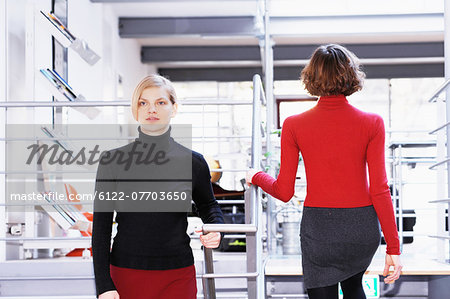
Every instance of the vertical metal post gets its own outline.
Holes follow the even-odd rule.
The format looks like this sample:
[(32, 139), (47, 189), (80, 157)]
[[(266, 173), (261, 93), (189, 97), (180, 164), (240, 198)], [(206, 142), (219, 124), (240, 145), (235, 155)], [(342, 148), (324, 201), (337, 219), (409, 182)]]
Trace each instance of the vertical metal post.
[(398, 220), (399, 233), (400, 249), (401, 251), (403, 247), (403, 234), (404, 236), (403, 229), (403, 187), (402, 168), (403, 164), (402, 163), (402, 146), (403, 145), (399, 144), (398, 151), (398, 165), (399, 169), (398, 174)]
[[(25, 72), (26, 100), (35, 101), (36, 93), (36, 42), (36, 34), (37, 22), (35, 14), (37, 10), (37, 5), (36, 0), (26, 0), (26, 9), (25, 13), (26, 17), (25, 32)], [(35, 237), (35, 206), (27, 206), (25, 209), (25, 237), (31, 238)], [(19, 258), (28, 258), (33, 257), (33, 252), (37, 252), (37, 250), (26, 249), (23, 256)]]
[[(273, 47), (270, 32), (270, 0), (265, 0), (264, 27), (264, 48), (265, 60), (264, 58), (265, 70), (264, 79), (265, 83), (264, 90), (265, 90), (266, 102), (267, 120), (266, 118), (267, 128), (267, 133), (266, 138), (267, 146), (267, 150), (272, 153), (273, 148), (271, 142), (271, 132), (273, 128), (274, 111), (273, 94), (273, 83), (274, 79), (273, 72)], [(267, 161), (269, 162), (271, 159), (270, 154)]]
[[(448, 80), (450, 79), (450, 0), (445, 0), (444, 5), (444, 47), (445, 69), (445, 79)], [(450, 119), (450, 91), (448, 87), (446, 90), (446, 117), (447, 123)], [(450, 163), (447, 163), (447, 196), (450, 197)], [(447, 143), (446, 146), (447, 153), (447, 157), (450, 157), (450, 147), (448, 144), (450, 141), (450, 129), (447, 125), (446, 130)], [(450, 214), (450, 202), (448, 208), (449, 216)], [(450, 216), (448, 222), (450, 228)], [(449, 247), (449, 256), (450, 254), (450, 245)]]
[[(391, 128), (392, 130), (392, 86), (391, 79), (388, 79), (388, 128), (390, 129), (387, 135), (387, 144), (391, 144), (393, 134)], [(395, 147), (389, 147), (389, 152), (391, 157), (394, 158)], [(394, 167), (394, 160), (391, 164), (390, 173), (390, 177), (393, 178)], [(394, 190), (392, 194), (394, 197)]]
[[(0, 9), (0, 83), (0, 101), (8, 101), (8, 80), (7, 69), (8, 71), (7, 62), (8, 33), (7, 10), (7, 1), (2, 1)], [(0, 178), (0, 232), (0, 237), (4, 240), (0, 242), (0, 262), (6, 261), (6, 242), (4, 239), (6, 237), (6, 209), (5, 205), (6, 199), (6, 175), (1, 173)], [(0, 151), (0, 169), (6, 170), (6, 142), (1, 140), (0, 146), (3, 150)], [(2, 138), (6, 137), (6, 112), (7, 108), (1, 109), (0, 122), (2, 123), (0, 135)]]
[[(272, 176), (275, 176), (275, 171), (272, 161), (273, 148), (271, 140), (273, 127), (274, 113), (273, 84), (274, 79), (273, 72), (273, 46), (271, 38), (270, 25), (270, 0), (264, 0), (264, 53), (265, 57), (264, 61), (265, 67), (264, 66), (265, 72), (264, 76), (265, 82), (266, 110), (266, 146), (267, 150), (270, 154), (267, 157), (267, 165), (269, 165), (269, 169), (268, 173)], [(255, 298), (265, 298), (265, 280), (264, 269), (262, 269), (262, 242), (261, 238), (262, 234), (262, 220), (257, 225), (257, 233), (256, 244), (258, 252), (256, 252), (257, 263), (259, 276), (257, 278), (257, 285), (258, 289)], [(274, 214), (275, 208), (275, 203), (271, 196), (267, 196), (268, 206), (272, 207), (267, 209), (269, 223), (268, 221), (267, 225), (268, 231), (267, 235), (276, 235), (275, 227), (276, 223), (276, 219)], [(262, 219), (262, 205), (260, 204), (255, 207), (255, 211), (258, 215), (257, 219)], [(267, 244), (272, 247), (273, 243), (269, 245), (269, 239)]]
[[(257, 272), (257, 262), (256, 260), (257, 256), (256, 237), (256, 233), (254, 232), (252, 233), (246, 233), (246, 252), (247, 272)], [(247, 224), (251, 223), (251, 218), (253, 218), (253, 212), (254, 204), (252, 200), (252, 194), (254, 191), (255, 186), (251, 186), (250, 189), (245, 192), (244, 196), (245, 200), (246, 222)], [(248, 299), (256, 299), (258, 298), (256, 294), (257, 290), (257, 282), (255, 277), (248, 277), (247, 281)], [(247, 214), (247, 211), (252, 212)]]
[[(268, 0), (264, 0), (265, 4), (264, 11), (264, 55), (263, 59), (264, 65), (264, 72), (266, 103), (266, 126), (267, 130), (266, 139), (266, 148), (269, 155), (267, 155), (267, 164), (269, 167), (268, 172), (271, 176), (275, 176), (275, 170), (272, 164), (272, 160), (273, 148), (271, 140), (271, 133), (273, 129), (274, 111), (273, 86), (273, 47), (270, 32), (270, 9)], [(276, 218), (275, 214), (276, 206), (273, 197), (267, 194), (267, 243), (268, 251), (271, 252), (276, 249)]]
[[(207, 299), (215, 299), (216, 297), (215, 286), (215, 282), (214, 278), (203, 278), (202, 281), (204, 298)], [(214, 273), (212, 250), (211, 248), (206, 248), (206, 246), (203, 250), (204, 254), (204, 273)]]
[[(255, 169), (259, 169), (261, 160), (262, 151), (261, 124), (261, 101), (262, 91), (261, 80), (258, 74), (253, 77), (253, 100), (252, 113), (253, 117), (252, 122), (252, 148), (251, 163), (251, 167)], [(256, 225), (256, 215), (254, 211), (255, 205), (250, 206), (248, 211), (246, 205), (246, 217), (250, 214), (252, 218), (246, 219), (247, 223), (252, 223)], [(257, 201), (257, 188), (252, 185), (250, 189), (252, 194), (252, 203)], [(247, 214), (247, 211), (252, 212)]]
[(248, 277), (247, 279), (248, 299), (257, 299), (264, 298), (264, 274), (261, 268), (262, 264), (262, 256), (261, 223), (260, 219), (262, 212), (262, 205), (258, 204), (257, 197), (258, 194), (257, 187), (252, 186), (251, 189), (246, 191), (244, 195), (245, 201), (245, 207), (246, 211), (251, 211), (251, 215), (246, 214), (246, 224), (250, 223), (249, 219), (254, 218), (258, 223), (254, 223), (257, 227), (256, 232), (246, 233), (246, 248), (247, 272), (257, 272), (260, 274), (256, 277)]
[[(246, 233), (247, 272), (257, 272), (260, 274), (256, 277), (250, 277), (247, 279), (248, 293), (248, 298), (251, 299), (264, 298), (264, 289), (263, 282), (261, 282), (261, 276), (263, 281), (264, 277), (261, 270), (262, 258), (262, 242), (261, 238), (262, 224), (261, 218), (262, 216), (262, 206), (259, 202), (259, 192), (257, 186), (252, 186), (244, 194), (245, 200), (246, 222), (247, 224), (252, 223), (257, 227), (257, 231), (253, 233)], [(253, 79), (253, 110), (252, 131), (252, 147), (251, 168), (258, 168), (261, 160), (261, 133), (260, 129), (261, 103), (262, 90), (261, 81), (259, 75), (255, 75)]]
[[(446, 164), (436, 167), (436, 199), (443, 199), (447, 198), (447, 183)], [(446, 159), (446, 130), (438, 130), (436, 133), (436, 161), (438, 162)], [(448, 204), (440, 203), (436, 203), (436, 235), (441, 236), (445, 235), (445, 224), (443, 220), (445, 219), (445, 209)], [(438, 125), (446, 123), (446, 118), (445, 113), (446, 107), (446, 103), (438, 99), (435, 104), (436, 106), (436, 122)], [(447, 240), (440, 238), (436, 238), (435, 241), (437, 251), (436, 256), (437, 259), (442, 262), (446, 259), (446, 247)]]
[[(397, 191), (398, 185), (397, 169), (398, 165), (398, 161), (396, 148), (393, 145), (392, 149), (393, 153), (393, 161), (392, 165), (393, 171), (393, 181), (392, 192), (392, 196), (394, 200), (393, 202), (394, 210), (394, 215), (396, 219), (398, 215), (397, 206), (399, 198)], [(386, 238), (385, 236), (385, 240), (386, 242)]]

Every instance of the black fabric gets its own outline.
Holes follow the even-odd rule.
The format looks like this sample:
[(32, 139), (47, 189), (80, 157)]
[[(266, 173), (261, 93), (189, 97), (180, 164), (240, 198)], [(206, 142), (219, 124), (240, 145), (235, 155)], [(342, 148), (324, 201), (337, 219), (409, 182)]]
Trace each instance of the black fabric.
[(362, 284), (362, 278), (365, 272), (365, 271), (362, 272), (357, 274), (341, 282), (341, 287), (344, 295), (344, 299), (366, 299)]
[[(340, 281), (342, 291), (344, 296), (342, 297), (345, 299), (366, 299), (366, 297), (362, 285), (362, 278), (365, 272), (363, 271), (341, 282)], [(334, 285), (316, 288), (307, 289), (309, 299), (338, 299), (338, 284), (334, 284)]]
[[(97, 296), (107, 291), (116, 289), (110, 275), (110, 264), (120, 267), (149, 270), (166, 270), (187, 267), (194, 263), (193, 255), (190, 246), (190, 237), (186, 234), (187, 226), (187, 212), (117, 212), (116, 219), (118, 226), (111, 253), (110, 244), (112, 230), (113, 212), (96, 212), (94, 202), (93, 232), (92, 239), (93, 261)], [(213, 195), (210, 179), (210, 174), (208, 166), (202, 155), (192, 150), (192, 197), (203, 223), (224, 223), (223, 214)], [(139, 137), (127, 146), (132, 147), (134, 143), (141, 143), (156, 144), (159, 149), (164, 149), (169, 159), (182, 150), (187, 150), (170, 137), (170, 130), (161, 136), (151, 136), (144, 134), (139, 128)], [(110, 164), (102, 165), (100, 162), (97, 172), (96, 191), (100, 190), (104, 191), (106, 185), (112, 192), (114, 187), (109, 182), (107, 186), (103, 181), (113, 181), (119, 176), (121, 171)], [(152, 171), (152, 166), (150, 163), (147, 174), (151, 177)]]
[(338, 284), (334, 284), (334, 285), (316, 288), (307, 289), (307, 291), (309, 299), (338, 299)]
[(300, 235), (302, 255), (302, 263), (305, 287), (309, 289), (333, 285), (367, 269), (380, 243), (380, 229), (377, 215), (373, 206), (353, 208), (330, 208), (308, 207), (304, 208), (301, 222)]

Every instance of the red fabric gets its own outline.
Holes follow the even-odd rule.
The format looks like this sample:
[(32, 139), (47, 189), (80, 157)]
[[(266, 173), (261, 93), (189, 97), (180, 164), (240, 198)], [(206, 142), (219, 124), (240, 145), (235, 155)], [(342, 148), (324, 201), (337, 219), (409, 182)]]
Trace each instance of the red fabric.
[(170, 270), (142, 270), (118, 267), (110, 265), (110, 271), (112, 279), (121, 299), (195, 299), (197, 293), (196, 278), (196, 274), (194, 265), (188, 267)]
[[(373, 205), (377, 213), (387, 244), (387, 254), (400, 254), (399, 242), (392, 202), (386, 176), (385, 163), (385, 131), (383, 119), (378, 115), (361, 111), (350, 105), (345, 96), (337, 96), (321, 97), (315, 107), (303, 113), (289, 117), (284, 121), (281, 137), (281, 163), (279, 175), (276, 180), (263, 172), (258, 172), (251, 181), (273, 196), (285, 202), (289, 201), (294, 193), (295, 182), (300, 151), (305, 165), (307, 181), (307, 194), (304, 206), (315, 207), (348, 208)], [(370, 188), (367, 179), (367, 167), (369, 172)]]

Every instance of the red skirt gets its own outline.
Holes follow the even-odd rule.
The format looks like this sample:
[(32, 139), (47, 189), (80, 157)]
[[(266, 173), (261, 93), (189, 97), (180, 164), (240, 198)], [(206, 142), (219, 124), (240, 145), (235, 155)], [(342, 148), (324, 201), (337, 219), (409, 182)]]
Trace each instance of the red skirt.
[(121, 299), (196, 299), (197, 290), (196, 281), (196, 274), (194, 265), (182, 268), (169, 270), (142, 270), (118, 267), (110, 265), (110, 274)]

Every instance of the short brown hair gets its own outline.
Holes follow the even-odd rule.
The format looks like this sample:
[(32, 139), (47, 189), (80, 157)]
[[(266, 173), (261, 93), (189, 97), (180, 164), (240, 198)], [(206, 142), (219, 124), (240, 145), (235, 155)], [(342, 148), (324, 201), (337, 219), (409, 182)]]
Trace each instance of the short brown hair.
[(301, 73), (301, 79), (310, 94), (316, 96), (343, 95), (348, 96), (357, 91), (361, 90), (365, 76), (364, 72), (361, 70), (359, 60), (356, 55), (341, 45), (333, 44), (329, 44), (317, 48), (312, 55), (309, 62)]
[(164, 77), (157, 74), (153, 74), (143, 78), (138, 84), (134, 90), (131, 103), (131, 108), (133, 116), (137, 121), (138, 101), (143, 92), (145, 88), (159, 87), (164, 88), (167, 92), (169, 96), (169, 100), (175, 105), (177, 98), (174, 87), (171, 81)]

